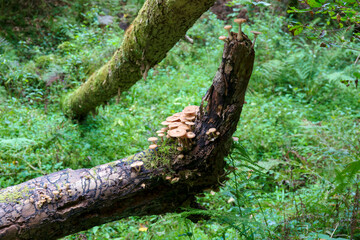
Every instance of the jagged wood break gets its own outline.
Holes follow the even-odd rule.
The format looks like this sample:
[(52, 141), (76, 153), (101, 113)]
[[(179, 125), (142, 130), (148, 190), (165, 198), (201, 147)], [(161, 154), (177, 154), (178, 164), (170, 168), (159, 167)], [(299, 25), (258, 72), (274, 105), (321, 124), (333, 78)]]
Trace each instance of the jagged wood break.
[[(236, 36), (225, 43), (222, 61), (211, 86), (204, 97), (202, 106), (195, 122), (195, 143), (181, 161), (172, 155), (166, 156), (169, 160), (170, 164), (158, 166), (152, 169), (146, 163), (156, 158), (154, 151), (148, 150), (125, 159), (87, 169), (72, 170), (68, 169), (31, 180), (15, 186), (0, 190), (0, 239), (54, 239), (87, 229), (97, 225), (131, 216), (141, 216), (174, 212), (185, 206), (195, 206), (195, 195), (209, 188), (217, 188), (225, 179), (225, 163), (224, 158), (228, 153), (232, 141), (231, 137), (236, 129), (244, 101), (245, 93), (252, 71), (254, 59), (254, 52), (251, 41), (243, 34), (243, 40), (236, 40)], [(211, 137), (205, 133), (211, 128), (215, 128), (221, 134)], [(142, 160), (146, 164), (131, 168), (131, 163)]]
[(187, 31), (196, 21), (200, 16), (212, 6), (215, 0), (147, 0), (144, 4), (136, 18), (127, 30), (124, 37), (121, 47), (115, 52), (111, 60), (90, 76), (86, 82), (74, 92), (67, 96), (62, 102), (62, 108), (65, 115), (71, 118), (81, 120), (85, 118), (90, 111), (94, 111), (96, 107), (108, 101), (121, 92), (126, 91), (142, 77), (146, 78), (148, 71), (165, 57), (167, 53), (180, 39), (184, 37)]

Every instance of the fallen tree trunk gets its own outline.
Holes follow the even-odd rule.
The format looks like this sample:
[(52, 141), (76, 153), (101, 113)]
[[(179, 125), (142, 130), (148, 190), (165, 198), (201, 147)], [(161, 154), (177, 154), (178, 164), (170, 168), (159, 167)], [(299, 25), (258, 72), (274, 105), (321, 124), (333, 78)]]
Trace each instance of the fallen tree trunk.
[(185, 36), (186, 32), (196, 21), (202, 14), (212, 6), (215, 0), (147, 0), (144, 4), (138, 15), (126, 32), (121, 47), (116, 51), (111, 60), (94, 73), (91, 76), (85, 83), (74, 92), (67, 96), (62, 102), (62, 108), (65, 115), (71, 118), (80, 120), (86, 117), (90, 111), (94, 111), (96, 107), (108, 101), (119, 93), (127, 90), (138, 81), (142, 77), (146, 78), (148, 71), (165, 57), (167, 53), (179, 40)]
[[(226, 177), (224, 157), (228, 154), (232, 141), (231, 135), (235, 132), (242, 109), (246, 90), (251, 74), (255, 55), (249, 39), (244, 35), (241, 41), (235, 39), (225, 42), (222, 62), (214, 78), (213, 83), (204, 97), (200, 110), (196, 118), (194, 131), (196, 135), (192, 148), (186, 151), (182, 160), (178, 159), (176, 149), (169, 151), (161, 151), (164, 147), (169, 145), (161, 146), (155, 151), (147, 150), (127, 158), (92, 168), (75, 170), (67, 169), (31, 180), (21, 184), (0, 190), (0, 239), (54, 239), (112, 221), (131, 216), (140, 216), (158, 214), (177, 211), (182, 207), (194, 204), (196, 195), (210, 188), (218, 188), (219, 184), (224, 181)], [(216, 128), (219, 134), (211, 136), (206, 133), (211, 128)], [(133, 166), (133, 162), (143, 162), (143, 166)]]

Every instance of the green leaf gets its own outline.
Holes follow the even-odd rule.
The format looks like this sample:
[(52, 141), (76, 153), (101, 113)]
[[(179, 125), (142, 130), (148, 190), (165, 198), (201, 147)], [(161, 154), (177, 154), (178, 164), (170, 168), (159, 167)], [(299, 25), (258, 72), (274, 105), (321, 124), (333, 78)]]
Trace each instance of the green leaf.
[(297, 28), (294, 32), (294, 36), (298, 35), (303, 31), (303, 27), (301, 26)]
[(319, 1), (313, 0), (308, 0), (307, 2), (310, 7), (317, 8), (321, 7), (322, 5)]
[(353, 73), (354, 77), (355, 77), (359, 79), (360, 79), (360, 72), (355, 72)]

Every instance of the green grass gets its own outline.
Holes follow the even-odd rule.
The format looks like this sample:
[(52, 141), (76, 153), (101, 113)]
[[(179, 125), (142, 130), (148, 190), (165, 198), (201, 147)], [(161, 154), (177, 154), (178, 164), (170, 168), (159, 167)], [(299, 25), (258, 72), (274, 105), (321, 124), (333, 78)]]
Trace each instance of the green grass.
[[(286, 23), (284, 17), (273, 17), (265, 12), (259, 18), (254, 15), (252, 24), (244, 27), (245, 34), (255, 29), (264, 33), (257, 40), (255, 66), (240, 123), (234, 136), (239, 137), (241, 145), (236, 143), (228, 162), (239, 169), (230, 175), (230, 179), (219, 193), (208, 193), (198, 201), (208, 208), (211, 220), (194, 224), (179, 214), (167, 214), (162, 216), (134, 217), (96, 227), (82, 233), (89, 239), (312, 239), (328, 236), (349, 238), (351, 231), (350, 224), (354, 211), (355, 194), (359, 179), (357, 175), (338, 191), (334, 192), (339, 185), (338, 175), (348, 164), (360, 161), (359, 137), (360, 133), (360, 91), (353, 86), (346, 87), (340, 80), (352, 78), (351, 72), (360, 68), (353, 65), (356, 55), (353, 51), (341, 49), (323, 49), (301, 37), (294, 38), (280, 28)], [(127, 92), (122, 94), (119, 105), (113, 99), (108, 106), (99, 108), (99, 113), (95, 118), (90, 116), (83, 124), (79, 125), (65, 118), (60, 111), (59, 102), (62, 95), (81, 84), (94, 70), (108, 60), (121, 42), (123, 32), (116, 25), (101, 29), (87, 18), (88, 24), (80, 23), (68, 29), (70, 37), (50, 53), (40, 50), (29, 60), (23, 61), (11, 45), (3, 43), (0, 55), (0, 188), (5, 188), (39, 176), (66, 168), (90, 167), (128, 156), (148, 147), (147, 138), (154, 135), (164, 118), (190, 104), (198, 104), (209, 86), (221, 60), (222, 44), (217, 38), (226, 32), (221, 28), (225, 24), (210, 13), (206, 13), (187, 33), (195, 39), (194, 46), (182, 40), (172, 49), (166, 58), (150, 72), (147, 81), (141, 80)], [(93, 6), (85, 12), (90, 16), (100, 11), (99, 7)], [(50, 86), (46, 86), (46, 82), (54, 75), (61, 76)], [(146, 232), (139, 231), (140, 223), (148, 227)], [(78, 239), (81, 235), (75, 234), (64, 239)]]

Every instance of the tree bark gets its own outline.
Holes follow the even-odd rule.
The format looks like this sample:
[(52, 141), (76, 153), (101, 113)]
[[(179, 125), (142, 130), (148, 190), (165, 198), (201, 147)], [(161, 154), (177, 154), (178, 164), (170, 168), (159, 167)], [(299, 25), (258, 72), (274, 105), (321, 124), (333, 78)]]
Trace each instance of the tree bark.
[[(31, 180), (19, 185), (0, 190), (0, 239), (54, 239), (112, 221), (131, 216), (138, 216), (151, 215), (179, 211), (181, 207), (194, 206), (196, 195), (210, 188), (217, 189), (228, 173), (224, 169), (226, 165), (224, 158), (228, 153), (232, 143), (232, 135), (236, 129), (244, 101), (246, 89), (252, 72), (255, 53), (247, 36), (243, 34), (243, 41), (236, 40), (236, 33), (232, 33), (233, 38), (225, 43), (222, 61), (211, 86), (204, 97), (200, 110), (196, 118), (194, 131), (196, 135), (192, 148), (182, 153), (185, 157), (181, 160), (177, 159), (178, 152), (174, 147), (167, 151), (162, 151), (166, 145), (160, 146), (156, 151), (147, 150), (127, 158), (92, 168), (75, 170), (67, 169)], [(211, 128), (216, 128), (220, 135), (210, 136), (205, 134)], [(132, 167), (131, 164), (140, 160), (144, 165), (140, 167)], [(41, 199), (46, 201), (41, 204)]]
[(144, 4), (138, 15), (126, 32), (121, 46), (115, 53), (110, 61), (94, 73), (91, 76), (85, 83), (74, 92), (67, 96), (62, 102), (62, 108), (65, 115), (71, 118), (82, 120), (90, 111), (94, 111), (96, 107), (108, 101), (120, 92), (126, 91), (142, 77), (146, 78), (149, 69), (161, 61), (165, 57), (167, 53), (179, 40), (185, 36), (186, 32), (205, 11), (209, 9), (215, 0), (147, 0)]

